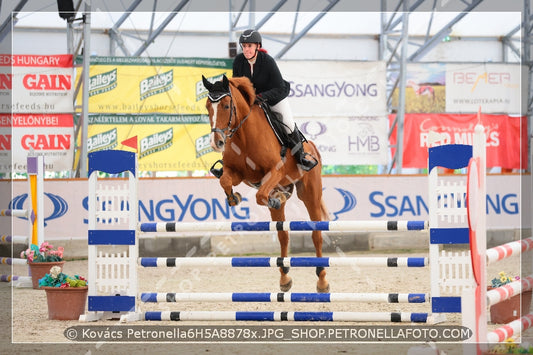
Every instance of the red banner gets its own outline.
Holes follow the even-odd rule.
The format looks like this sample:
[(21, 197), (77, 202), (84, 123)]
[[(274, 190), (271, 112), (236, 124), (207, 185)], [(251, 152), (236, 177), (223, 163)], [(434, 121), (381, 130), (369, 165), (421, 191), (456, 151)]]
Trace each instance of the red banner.
[[(478, 122), (477, 114), (432, 114), (413, 113), (405, 114), (404, 125), (403, 154), (403, 168), (426, 168), (428, 155), (427, 149), (431, 141), (438, 140), (431, 146), (443, 144), (472, 144), (472, 137), (475, 126)], [(487, 167), (501, 167), (507, 169), (527, 169), (527, 120), (525, 116), (492, 115), (482, 114), (480, 123), (484, 126), (487, 139)], [(390, 145), (396, 145), (396, 128), (390, 136)], [(395, 115), (389, 115), (390, 126), (395, 119)], [(430, 131), (435, 132), (430, 135)]]

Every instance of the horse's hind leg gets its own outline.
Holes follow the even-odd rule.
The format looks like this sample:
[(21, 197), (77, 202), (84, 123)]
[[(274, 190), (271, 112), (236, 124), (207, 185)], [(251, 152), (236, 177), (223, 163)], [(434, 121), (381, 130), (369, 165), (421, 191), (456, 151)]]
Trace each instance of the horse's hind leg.
[[(317, 292), (322, 293), (328, 293), (330, 289), (329, 283), (326, 279), (326, 271), (324, 267), (316, 267), (316, 273), (319, 279), (317, 282)], [(317, 257), (322, 257), (322, 231), (312, 231), (312, 238), (315, 248)], [(311, 217), (314, 221), (313, 217)]]
[[(284, 292), (289, 291), (292, 286), (292, 280), (289, 275), (288, 277), (289, 267), (280, 267), (279, 269), (281, 274), (280, 279), (280, 290)], [(286, 231), (278, 231), (278, 238), (280, 245), (281, 257), (288, 257), (289, 239), (289, 233)], [(273, 208), (269, 208), (271, 215), (272, 221), (285, 221), (285, 217), (284, 210), (285, 204), (282, 204), (280, 208), (277, 209)]]
[[(296, 184), (298, 198), (304, 203), (308, 212), (311, 221), (320, 221), (323, 219), (321, 206), (322, 196), (322, 188), (320, 176), (315, 176), (314, 180), (308, 179), (305, 181), (301, 181)], [(329, 292), (330, 288), (328, 281), (326, 279), (326, 270), (322, 267), (316, 267), (316, 273), (319, 279), (318, 279), (316, 288), (318, 293), (325, 293)], [(318, 257), (322, 257), (322, 231), (312, 231), (312, 238), (317, 258)], [(309, 174), (317, 173), (320, 174), (320, 169), (316, 172), (311, 171)]]

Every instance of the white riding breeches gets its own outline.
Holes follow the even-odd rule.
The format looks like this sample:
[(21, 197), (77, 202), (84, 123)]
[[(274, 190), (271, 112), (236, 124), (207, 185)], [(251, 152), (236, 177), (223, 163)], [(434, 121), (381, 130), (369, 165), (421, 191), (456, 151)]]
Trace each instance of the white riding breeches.
[(283, 123), (285, 127), (285, 131), (288, 133), (292, 133), (294, 129), (295, 125), (291, 108), (288, 101), (288, 98), (285, 98), (279, 102), (275, 105), (271, 106), (271, 110), (281, 115)]

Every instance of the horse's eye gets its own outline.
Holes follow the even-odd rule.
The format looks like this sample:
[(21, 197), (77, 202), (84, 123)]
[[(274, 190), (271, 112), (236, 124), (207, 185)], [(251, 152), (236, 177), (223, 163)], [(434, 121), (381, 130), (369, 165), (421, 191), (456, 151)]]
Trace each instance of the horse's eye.
[(229, 105), (225, 105), (224, 108), (224, 109), (228, 109), (231, 107)]

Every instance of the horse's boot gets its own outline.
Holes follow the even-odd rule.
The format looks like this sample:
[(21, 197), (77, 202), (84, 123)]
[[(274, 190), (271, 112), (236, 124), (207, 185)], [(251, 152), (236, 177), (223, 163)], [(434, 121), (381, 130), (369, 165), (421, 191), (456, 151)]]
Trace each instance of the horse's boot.
[[(217, 160), (212, 166), (210, 169), (210, 171), (216, 178), (220, 179), (223, 173), (223, 161), (221, 160)], [(219, 168), (215, 168), (215, 167), (217, 163), (220, 163), (222, 166)]]
[(288, 144), (292, 154), (295, 158), (297, 162), (301, 167), (304, 171), (308, 171), (315, 167), (318, 163), (317, 159), (310, 154), (304, 151), (303, 146), (303, 137), (300, 133), (297, 127), (295, 126), (294, 131), (288, 134)]

